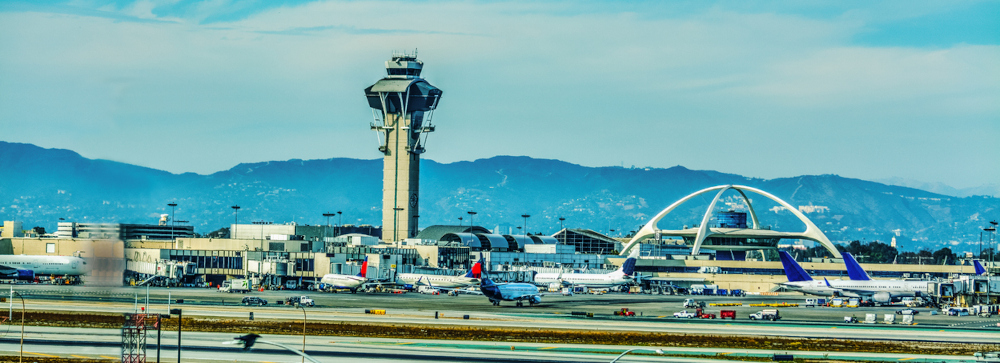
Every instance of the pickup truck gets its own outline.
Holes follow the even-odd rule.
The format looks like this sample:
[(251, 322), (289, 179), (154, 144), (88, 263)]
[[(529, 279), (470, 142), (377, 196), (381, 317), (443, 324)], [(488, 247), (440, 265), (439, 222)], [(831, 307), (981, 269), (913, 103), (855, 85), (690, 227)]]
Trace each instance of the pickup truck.
[(684, 311), (676, 312), (673, 314), (674, 318), (693, 318), (697, 316), (698, 316), (698, 314), (694, 312), (690, 312), (686, 310), (682, 310)]
[(705, 307), (705, 303), (703, 302), (697, 301), (694, 299), (686, 299), (683, 304), (684, 309), (685, 308), (701, 308)]
[(905, 309), (901, 310), (897, 310), (896, 313), (896, 314), (901, 315), (915, 315), (919, 313), (919, 311), (918, 310), (910, 309)]

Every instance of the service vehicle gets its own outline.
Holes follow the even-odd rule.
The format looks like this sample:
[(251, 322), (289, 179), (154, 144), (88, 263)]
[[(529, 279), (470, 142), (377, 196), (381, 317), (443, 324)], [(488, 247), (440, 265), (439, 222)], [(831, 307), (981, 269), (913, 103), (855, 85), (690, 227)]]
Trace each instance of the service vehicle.
[(635, 313), (627, 308), (621, 308), (620, 310), (614, 311), (614, 315), (617, 316), (625, 316), (634, 317)]
[(243, 298), (241, 303), (246, 306), (254, 305), (257, 306), (266, 306), (268, 302), (264, 299), (259, 297), (253, 296), (247, 296)]
[(246, 279), (232, 279), (223, 282), (218, 291), (220, 292), (235, 293), (244, 293), (250, 291), (250, 280)]
[(858, 323), (858, 319), (856, 317), (852, 316), (845, 316), (844, 318), (844, 322), (847, 323)]
[(904, 309), (902, 310), (898, 310), (897, 309), (896, 314), (901, 315), (914, 315), (919, 314), (919, 311), (912, 309)]
[(441, 291), (437, 288), (431, 286), (421, 285), (417, 287), (417, 292), (421, 294), (440, 295)]
[(775, 321), (781, 319), (778, 309), (765, 309), (749, 315), (749, 320), (766, 320)]
[(716, 315), (717, 314), (704, 312), (704, 313), (699, 314), (698, 318), (699, 317), (701, 319), (716, 319)]
[(707, 305), (702, 301), (698, 301), (694, 299), (685, 299), (683, 306), (685, 308), (703, 308)]
[(736, 318), (736, 311), (734, 310), (721, 310), (720, 315), (722, 319), (730, 318), (733, 320), (737, 319)]
[(699, 315), (695, 312), (690, 312), (686, 310), (682, 310), (684, 311), (676, 312), (673, 314), (674, 318), (693, 318)]
[(826, 299), (824, 298), (807, 298), (804, 305), (808, 307), (823, 306), (827, 305), (826, 304)]
[(293, 296), (285, 299), (284, 302), (285, 305), (298, 306), (306, 306), (311, 307), (315, 306), (314, 300), (306, 296)]

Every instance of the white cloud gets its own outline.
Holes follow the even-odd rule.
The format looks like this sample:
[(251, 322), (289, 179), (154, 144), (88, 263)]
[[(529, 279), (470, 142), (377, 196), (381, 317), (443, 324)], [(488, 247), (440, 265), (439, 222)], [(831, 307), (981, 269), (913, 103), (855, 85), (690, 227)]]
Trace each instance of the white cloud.
[[(432, 2), (318, 2), (270, 9), (237, 21), (200, 23), (231, 4), (225, 1), (203, 3), (182, 17), (156, 17), (157, 1), (140, 1), (114, 11), (135, 21), (109, 16), (23, 12), (0, 12), (0, 93), (18, 95), (0, 100), (0, 125), (40, 136), (8, 137), (4, 139), (77, 149), (85, 155), (117, 159), (177, 171), (211, 172), (242, 162), (294, 158), (377, 157), (360, 89), (382, 76), (380, 66), (391, 50), (419, 48), (429, 80), (446, 91), (427, 158), (448, 162), (510, 153), (557, 158), (587, 165), (635, 164), (666, 167), (678, 164), (769, 177), (816, 173), (834, 173), (873, 178), (892, 175), (939, 182), (941, 168), (926, 167), (927, 160), (954, 166), (955, 154), (983, 153), (984, 141), (999, 136), (995, 123), (1000, 102), (1000, 47), (960, 45), (943, 49), (860, 47), (850, 38), (865, 28), (870, 14), (855, 13), (826, 19), (767, 13), (736, 12), (718, 7), (691, 15), (603, 11), (573, 12), (570, 4)], [(925, 142), (910, 154), (936, 149), (949, 156), (937, 159), (900, 156), (870, 161), (849, 157), (881, 151), (863, 143), (874, 139), (904, 148), (906, 139)], [(138, 151), (123, 155), (115, 148), (83, 142), (71, 133), (59, 135), (60, 129), (111, 135)], [(757, 158), (732, 157), (726, 132), (738, 132), (732, 148), (754, 148)], [(165, 161), (156, 148), (177, 147), (184, 157)], [(942, 120), (979, 129), (941, 131)], [(914, 128), (886, 140), (885, 132), (916, 124), (930, 131)], [(970, 177), (986, 180), (1000, 173), (996, 168)], [(969, 133), (969, 144), (954, 148), (948, 144)], [(261, 139), (293, 147), (258, 147)], [(789, 154), (787, 147), (807, 150)], [(498, 140), (483, 145), (482, 137)]]

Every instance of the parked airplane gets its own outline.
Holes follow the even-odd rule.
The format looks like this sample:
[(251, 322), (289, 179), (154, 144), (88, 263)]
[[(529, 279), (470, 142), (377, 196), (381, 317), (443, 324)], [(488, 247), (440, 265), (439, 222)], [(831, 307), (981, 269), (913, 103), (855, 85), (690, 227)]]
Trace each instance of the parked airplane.
[(539, 286), (549, 286), (553, 283), (558, 283), (565, 286), (582, 285), (592, 288), (608, 288), (622, 285), (633, 280), (633, 274), (635, 269), (636, 257), (629, 257), (618, 270), (605, 274), (577, 273), (540, 273), (535, 275), (534, 280), (535, 284)]
[[(921, 296), (928, 291), (929, 281), (881, 280), (840, 280), (828, 281), (825, 277), (822, 281), (814, 280), (786, 251), (779, 251), (783, 266), (789, 281), (779, 284), (790, 290), (802, 292), (808, 294), (824, 296), (838, 296), (857, 297), (877, 303), (888, 303), (897, 298)], [(845, 263), (847, 267), (849, 276), (868, 276), (852, 258), (845, 258), (845, 262), (849, 260), (854, 263)], [(857, 271), (850, 271), (857, 268)]]
[(19, 278), (25, 278), (30, 279), (37, 275), (77, 276), (87, 274), (91, 269), (84, 258), (69, 256), (25, 255), (0, 255), (0, 274), (7, 275), (17, 274)]
[(419, 285), (424, 283), (431, 284), (435, 287), (444, 288), (454, 288), (474, 286), (480, 283), (481, 266), (480, 262), (476, 262), (470, 269), (466, 275), (462, 276), (437, 275), (429, 274), (418, 274), (408, 273), (400, 274), (397, 280), (397, 284), (402, 285)]
[(542, 295), (539, 291), (538, 287), (530, 283), (495, 283), (488, 277), (488, 273), (484, 270), (482, 274), (482, 282), (480, 286), (480, 291), (492, 302), (494, 306), (499, 306), (501, 301), (515, 301), (517, 306), (522, 307), (525, 300), (531, 305), (540, 304)]
[(367, 280), (366, 276), (368, 264), (367, 255), (361, 265), (361, 271), (356, 275), (332, 274), (327, 274), (322, 277), (320, 281), (321, 284), (330, 286), (331, 288), (338, 289), (350, 289), (352, 293), (356, 293), (357, 289), (363, 285)]

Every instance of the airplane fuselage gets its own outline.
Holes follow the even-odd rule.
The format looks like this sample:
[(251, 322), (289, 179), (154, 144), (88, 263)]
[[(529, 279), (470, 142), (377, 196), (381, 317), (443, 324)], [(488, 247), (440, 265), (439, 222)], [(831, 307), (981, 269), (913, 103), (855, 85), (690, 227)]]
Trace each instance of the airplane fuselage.
[(561, 282), (566, 284), (579, 285), (596, 288), (606, 288), (619, 286), (632, 281), (631, 276), (627, 276), (620, 273), (600, 274), (568, 273), (561, 274), (557, 273), (540, 273), (535, 275), (534, 281), (537, 286), (548, 286), (553, 283), (557, 283)]
[(825, 280), (811, 280), (807, 281), (787, 282), (780, 284), (790, 290), (802, 292), (808, 294), (822, 296), (834, 296), (857, 297), (861, 298), (868, 297), (881, 293), (887, 294), (892, 298), (917, 296), (927, 292), (929, 281), (879, 280), (830, 280), (828, 286)]
[(353, 290), (358, 288), (368, 280), (366, 278), (354, 275), (332, 274), (327, 274), (322, 277), (320, 282), (334, 287), (340, 289), (351, 289)]
[(21, 270), (30, 270), (36, 275), (57, 275), (62, 276), (69, 275), (74, 276), (83, 275), (90, 272), (91, 268), (83, 258), (70, 256), (19, 255), (0, 255), (0, 266), (10, 269)]
[(450, 288), (454, 288), (474, 286), (480, 283), (480, 279), (461, 276), (438, 275), (422, 274), (413, 274), (407, 273), (405, 274), (400, 274), (397, 280), (400, 285), (409, 284), (409, 285), (428, 284), (435, 287)]

